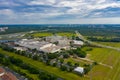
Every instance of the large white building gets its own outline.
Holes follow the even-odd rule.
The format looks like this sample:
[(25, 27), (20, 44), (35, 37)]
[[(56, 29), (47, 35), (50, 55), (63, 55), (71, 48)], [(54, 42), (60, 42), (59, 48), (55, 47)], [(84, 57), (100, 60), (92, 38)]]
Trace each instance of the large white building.
[[(50, 53), (48, 52), (52, 53), (55, 52), (60, 51), (61, 47), (55, 45), (55, 44), (43, 41), (39, 42), (41, 41), (37, 41), (32, 39), (28, 40), (29, 39), (25, 39), (21, 40), (17, 42), (14, 43), (20, 46), (21, 46), (32, 49), (36, 49), (40, 51), (46, 52)], [(18, 48), (17, 47), (17, 49), (18, 49)]]
[(48, 36), (47, 38), (46, 36), (46, 41), (49, 42), (55, 42), (64, 38), (61, 36)]
[(83, 41), (73, 40), (73, 43), (71, 43), (75, 46), (80, 46), (84, 45), (84, 42)]

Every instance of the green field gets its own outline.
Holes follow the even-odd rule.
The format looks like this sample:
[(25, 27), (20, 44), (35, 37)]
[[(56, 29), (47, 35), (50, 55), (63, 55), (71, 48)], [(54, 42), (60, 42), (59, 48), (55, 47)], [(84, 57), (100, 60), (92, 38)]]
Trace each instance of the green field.
[(25, 74), (25, 75), (22, 75), (25, 76), (26, 75), (27, 76), (35, 80), (40, 80), (38, 76), (39, 75), (33, 74), (32, 74), (28, 71), (14, 65), (12, 65), (12, 69), (16, 70), (14, 71), (19, 71)]
[(22, 60), (26, 63), (31, 65), (39, 69), (41, 69), (45, 71), (60, 77), (66, 80), (88, 80), (88, 78), (84, 77), (80, 77), (80, 76), (70, 72), (61, 71), (60, 69), (54, 67), (48, 66), (47, 67), (44, 63), (36, 61), (26, 57), (22, 56), (12, 53), (5, 51), (1, 49), (0, 48), (0, 52), (3, 54), (5, 54), (9, 56), (14, 56), (14, 57)]
[[(119, 63), (120, 59), (120, 53), (119, 51), (103, 48), (93, 48), (93, 50), (91, 51), (86, 52), (90, 55), (87, 57), (92, 60), (96, 61), (100, 63), (106, 64), (107, 65), (107, 66), (103, 66), (104, 65), (98, 65), (93, 68), (89, 73), (89, 76), (91, 76), (92, 80), (120, 80), (120, 61)], [(113, 44), (109, 43), (105, 43), (103, 44), (108, 44), (112, 46), (117, 45), (115, 46), (118, 47), (120, 46), (120, 43), (119, 43), (116, 45), (116, 43), (111, 43)], [(108, 66), (109, 66), (110, 66), (113, 68), (107, 67)]]
[(76, 34), (75, 33), (63, 32), (61, 33), (57, 33), (57, 35), (69, 37), (76, 36)]
[[(41, 37), (52, 36), (53, 34), (53, 33), (47, 32), (39, 32), (30, 34), (28, 34), (34, 37)], [(62, 32), (60, 33), (55, 33), (56, 34), (60, 36), (64, 36), (68, 37), (77, 36), (73, 33), (67, 32)]]
[(39, 33), (34, 33), (30, 34), (31, 36), (36, 37), (41, 37), (52, 36), (54, 34), (46, 32), (42, 33), (37, 32)]
[[(88, 58), (92, 60), (97, 61), (99, 63), (105, 64), (103, 65), (99, 64), (99, 65), (94, 66), (90, 72), (89, 71), (88, 75), (84, 75), (87, 77), (81, 77), (73, 73), (67, 72), (62, 71), (57, 68), (49, 66), (46, 66), (44, 63), (33, 60), (29, 58), (27, 58), (23, 56), (18, 55), (13, 53), (11, 53), (4, 51), (1, 49), (0, 50), (1, 53), (11, 56), (15, 56), (13, 57), (18, 58), (24, 60), (24, 62), (29, 64), (39, 69), (41, 69), (55, 75), (65, 79), (68, 80), (90, 80), (91, 77), (91, 80), (120, 80), (120, 52), (115, 50), (103, 48), (98, 48), (92, 47), (92, 51), (91, 49), (91, 51), (87, 51), (88, 55), (87, 58)], [(73, 58), (69, 58), (64, 60), (67, 62), (69, 61), (73, 63), (78, 62), (81, 66), (85, 63), (89, 63), (78, 59)], [(118, 43), (111, 43), (107, 42), (105, 43), (105, 42), (101, 44), (107, 44), (111, 46), (114, 46), (119, 47), (120, 45), (120, 43), (116, 44)], [(86, 47), (82, 50), (85, 50), (89, 48), (91, 48), (91, 47)], [(105, 66), (106, 65), (108, 66)]]
[(75, 63), (79, 63), (79, 65), (83, 67), (85, 63), (86, 64), (90, 64), (90, 62), (81, 60), (79, 59), (73, 58), (69, 57), (71, 58), (65, 59), (65, 62), (71, 62), (74, 66)]
[(120, 48), (120, 42), (99, 42), (97, 43), (103, 44), (109, 46)]

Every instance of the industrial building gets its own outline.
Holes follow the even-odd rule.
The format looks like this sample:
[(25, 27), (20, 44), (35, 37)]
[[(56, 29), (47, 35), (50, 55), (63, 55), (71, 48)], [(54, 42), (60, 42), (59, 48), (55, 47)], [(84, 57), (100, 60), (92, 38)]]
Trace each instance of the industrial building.
[[(67, 48), (64, 46), (59, 46), (49, 42), (41, 41), (37, 41), (33, 39), (28, 39), (30, 40), (26, 39), (22, 39), (22, 40), (15, 42), (15, 44), (20, 46), (22, 47), (14, 47), (14, 49), (23, 51), (24, 49), (25, 51), (25, 48), (36, 49), (39, 51), (41, 51), (49, 53), (53, 53), (61, 50), (61, 48)], [(22, 48), (23, 46), (24, 48)]]

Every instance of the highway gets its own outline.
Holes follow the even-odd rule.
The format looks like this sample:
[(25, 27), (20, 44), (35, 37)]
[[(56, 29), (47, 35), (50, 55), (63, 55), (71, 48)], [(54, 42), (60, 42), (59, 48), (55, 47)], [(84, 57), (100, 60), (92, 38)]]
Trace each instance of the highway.
[(94, 46), (105, 48), (113, 49), (119, 51), (120, 51), (120, 48), (117, 48), (113, 47), (100, 44), (90, 41), (86, 39), (77, 31), (75, 31), (75, 32), (79, 39), (83, 40), (83, 41), (88, 43)]

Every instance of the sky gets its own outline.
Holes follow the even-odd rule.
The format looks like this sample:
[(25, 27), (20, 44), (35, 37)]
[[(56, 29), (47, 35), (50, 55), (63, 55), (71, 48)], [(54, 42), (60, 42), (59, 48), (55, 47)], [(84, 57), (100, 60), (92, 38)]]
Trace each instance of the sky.
[(120, 24), (120, 0), (0, 0), (0, 24)]

